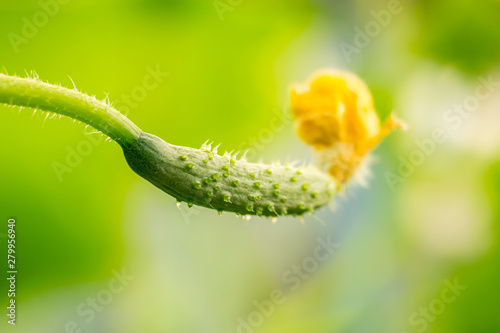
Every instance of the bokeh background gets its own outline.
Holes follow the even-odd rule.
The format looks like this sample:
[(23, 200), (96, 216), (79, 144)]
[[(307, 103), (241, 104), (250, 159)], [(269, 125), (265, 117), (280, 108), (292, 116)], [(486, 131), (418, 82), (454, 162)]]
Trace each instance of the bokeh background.
[[(130, 171), (118, 146), (69, 119), (44, 119), (43, 115), (0, 105), (0, 248), (2, 252), (0, 292), (2, 313), (1, 331), (34, 332), (434, 332), (500, 332), (500, 250), (499, 246), (500, 152), (500, 90), (497, 82), (489, 95), (453, 124), (444, 117), (450, 109), (472, 96), (482, 79), (500, 82), (500, 2), (496, 0), (401, 0), (395, 13), (366, 38), (357, 35), (375, 21), (374, 13), (391, 9), (392, 1), (262, 0), (164, 0), (0, 1), (0, 64), (9, 75), (35, 71), (45, 81), (76, 88), (102, 99), (107, 96), (140, 127), (175, 144), (197, 147), (209, 139), (228, 151), (250, 148), (254, 159), (313, 161), (310, 151), (294, 136), (293, 124), (286, 115), (289, 84), (303, 81), (317, 69), (331, 67), (353, 71), (365, 80), (373, 93), (377, 110), (383, 119), (393, 111), (410, 125), (409, 131), (393, 133), (376, 150), (368, 188), (352, 186), (336, 201), (334, 210), (326, 209), (304, 219), (281, 218), (274, 225), (268, 218), (247, 220), (201, 208), (189, 210)], [(7, 325), (6, 238), (8, 217), (17, 219), (17, 326)], [(340, 246), (292, 291), (284, 276), (314, 253), (319, 238), (330, 237)], [(284, 292), (285, 301), (259, 317), (255, 303), (266, 302), (275, 288)], [(416, 142), (426, 142), (439, 127), (447, 136), (424, 155)], [(119, 271), (131, 277), (122, 290), (109, 296), (109, 283)], [(140, 89), (149, 71), (159, 69), (164, 74), (155, 89)], [(92, 150), (68, 167), (68, 153), (84, 146)], [(410, 171), (401, 173), (402, 161), (424, 156)], [(451, 302), (443, 302), (443, 294), (450, 296), (449, 283), (462, 285)], [(53, 169), (59, 163), (69, 168), (61, 175)], [(241, 327), (253, 315), (253, 327)], [(396, 183), (388, 181), (389, 174), (399, 177)], [(94, 310), (87, 304), (97, 298)], [(35, 31), (25, 25), (36, 22)], [(276, 118), (283, 126), (275, 128)]]

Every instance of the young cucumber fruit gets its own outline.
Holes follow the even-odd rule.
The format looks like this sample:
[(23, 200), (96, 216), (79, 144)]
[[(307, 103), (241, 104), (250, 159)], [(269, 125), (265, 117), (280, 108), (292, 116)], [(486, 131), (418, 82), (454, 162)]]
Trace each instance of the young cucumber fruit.
[(187, 202), (189, 206), (197, 205), (218, 210), (219, 212), (226, 211), (246, 215), (276, 216), (281, 215), (302, 215), (328, 203), (336, 191), (336, 184), (333, 178), (313, 167), (299, 169), (286, 166), (272, 166), (247, 162), (243, 160), (238, 160), (228, 154), (221, 156), (207, 146), (197, 149), (172, 145), (153, 135), (143, 132), (135, 142), (123, 147), (125, 157), (129, 165), (136, 173), (181, 202)]

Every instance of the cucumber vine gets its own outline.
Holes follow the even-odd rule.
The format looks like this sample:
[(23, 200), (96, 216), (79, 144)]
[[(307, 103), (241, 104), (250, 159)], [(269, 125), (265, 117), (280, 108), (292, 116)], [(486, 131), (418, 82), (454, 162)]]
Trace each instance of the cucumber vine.
[(133, 171), (157, 187), (190, 207), (194, 205), (245, 215), (253, 215), (274, 217), (285, 215), (301, 216), (327, 204), (338, 189), (351, 178), (360, 165), (365, 155), (394, 128), (402, 128), (404, 124), (392, 115), (382, 126), (373, 107), (371, 95), (363, 82), (352, 74), (335, 71), (317, 73), (312, 77), (308, 85), (294, 88), (291, 94), (291, 109), (296, 119), (298, 135), (307, 143), (314, 147), (319, 161), (318, 167), (311, 166), (298, 169), (289, 165), (250, 163), (231, 154), (218, 155), (217, 147), (205, 144), (199, 149), (172, 145), (157, 137), (142, 130), (108, 103), (82, 93), (75, 88), (69, 89), (43, 82), (36, 78), (23, 78), (0, 74), (0, 102), (12, 106), (27, 107), (70, 117), (93, 127), (118, 143), (123, 150), (126, 161)]
[(46, 83), (34, 78), (22, 78), (0, 74), (0, 103), (51, 112), (72, 118), (88, 124), (117, 142), (122, 148), (127, 162), (136, 173), (181, 202), (186, 202), (188, 206), (197, 205), (221, 211), (233, 212), (243, 215), (258, 215), (275, 217), (281, 215), (302, 215), (326, 204), (334, 194), (337, 184), (333, 178), (313, 167), (300, 169), (289, 166), (257, 164), (251, 163), (227, 153), (221, 156), (217, 153), (217, 149), (205, 144), (200, 149), (196, 149), (172, 145), (153, 135), (146, 133), (106, 102), (98, 100), (74, 89), (70, 89)]

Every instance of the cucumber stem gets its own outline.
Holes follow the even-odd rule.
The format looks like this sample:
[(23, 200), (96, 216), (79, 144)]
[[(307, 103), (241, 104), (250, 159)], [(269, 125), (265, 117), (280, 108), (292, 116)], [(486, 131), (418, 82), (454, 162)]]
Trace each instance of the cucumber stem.
[(142, 132), (140, 128), (114, 108), (103, 101), (100, 101), (95, 98), (82, 93), (75, 89), (69, 89), (59, 86), (46, 83), (36, 79), (11, 76), (0, 74), (0, 103), (32, 108), (55, 113), (73, 118), (89, 125), (100, 131), (115, 141), (123, 147), (127, 147), (136, 141)]

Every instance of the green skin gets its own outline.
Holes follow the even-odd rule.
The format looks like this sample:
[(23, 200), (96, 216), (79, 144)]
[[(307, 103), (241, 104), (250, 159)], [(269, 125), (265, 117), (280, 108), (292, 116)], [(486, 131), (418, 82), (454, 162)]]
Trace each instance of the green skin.
[(197, 149), (172, 145), (157, 137), (142, 131), (126, 117), (109, 105), (74, 89), (69, 89), (45, 83), (34, 79), (14, 77), (0, 74), (0, 103), (27, 107), (64, 115), (81, 121), (92, 126), (107, 135), (121, 146), (129, 166), (139, 175), (181, 202), (187, 202), (190, 207), (194, 204), (217, 210), (232, 212), (243, 215), (258, 215), (275, 217), (281, 215), (302, 215), (328, 203), (334, 194), (337, 187), (336, 182), (332, 177), (312, 167), (302, 169), (280, 166), (251, 163), (227, 155), (221, 156), (207, 146)]

